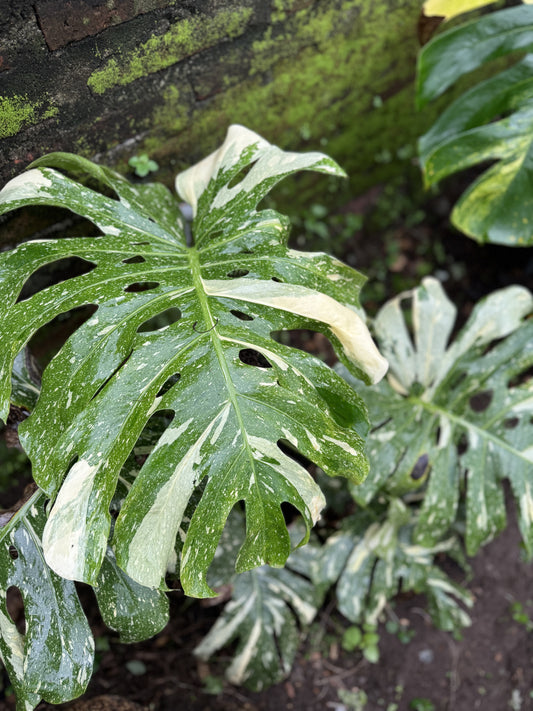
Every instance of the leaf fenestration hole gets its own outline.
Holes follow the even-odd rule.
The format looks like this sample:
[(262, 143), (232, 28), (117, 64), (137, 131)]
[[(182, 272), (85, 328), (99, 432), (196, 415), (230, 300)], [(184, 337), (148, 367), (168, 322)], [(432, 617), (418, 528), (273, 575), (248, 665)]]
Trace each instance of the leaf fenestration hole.
[(287, 525), (291, 524), (294, 521), (300, 518), (300, 513), (296, 507), (292, 504), (288, 502), (281, 502), (281, 510), (283, 514), (285, 521)]
[(25, 300), (37, 293), (47, 288), (90, 272), (96, 268), (96, 264), (87, 260), (77, 257), (67, 257), (55, 261), (42, 266), (32, 273), (24, 283), (17, 299), (17, 303)]
[(276, 277), (272, 277), (271, 280), (278, 283), (282, 283), (284, 282), (280, 279)]
[(308, 469), (314, 464), (306, 457), (292, 444), (287, 440), (281, 439), (277, 441), (277, 445), (281, 452), (291, 459), (299, 464), (304, 468)]
[(493, 396), (493, 392), (490, 390), (477, 393), (471, 397), (469, 402), (471, 409), (475, 412), (482, 412), (486, 410), (490, 406)]
[(157, 393), (157, 397), (161, 397), (167, 393), (180, 379), (180, 374), (176, 373), (169, 377)]
[(134, 246), (143, 246), (148, 245), (151, 243), (147, 241), (142, 241), (140, 242), (132, 242), (131, 245)]
[(154, 282), (149, 281), (145, 282), (138, 282), (131, 284), (123, 290), (131, 293), (135, 293), (142, 292), (152, 290), (159, 286), (159, 282)]
[(513, 376), (508, 382), (508, 387), (513, 388), (522, 385), (527, 382), (533, 378), (533, 366), (521, 371)]
[(235, 174), (227, 184), (227, 188), (232, 188), (243, 181), (255, 164), (257, 162), (255, 161), (244, 167)]
[(19, 556), (19, 554), (17, 549), (14, 545), (10, 545), (8, 550), (10, 558), (13, 560), (17, 560)]
[(158, 410), (147, 421), (133, 449), (133, 452), (138, 466), (142, 467), (158, 441), (165, 431), (171, 424), (175, 416), (174, 410)]
[(463, 455), (467, 451), (469, 446), (468, 439), (465, 433), (463, 432), (460, 437), (457, 446), (457, 450), (459, 455)]
[(127, 264), (129, 264), (142, 263), (146, 261), (145, 258), (140, 255), (137, 255), (132, 257), (122, 260), (122, 263)]
[(503, 424), (505, 428), (506, 429), (513, 429), (517, 427), (520, 421), (518, 417), (512, 417), (504, 420)]
[(91, 400), (94, 400), (101, 392), (106, 386), (117, 374), (124, 366), (132, 355), (131, 351), (121, 362), (114, 371), (110, 374), (108, 378), (105, 379), (96, 391), (94, 395), (92, 396)]
[(337, 360), (334, 348), (329, 338), (321, 332), (309, 329), (286, 329), (278, 331), (272, 331), (270, 335), (277, 343), (309, 353), (332, 366)]
[(137, 328), (137, 332), (151, 332), (161, 330), (176, 322), (181, 318), (182, 314), (179, 308), (175, 307), (170, 307), (145, 321)]
[(9, 616), (20, 634), (24, 635), (26, 632), (26, 624), (24, 604), (22, 594), (19, 588), (15, 586), (10, 586), (6, 592), (6, 606)]
[(227, 273), (227, 277), (232, 278), (239, 278), (248, 275), (249, 271), (250, 270), (241, 269), (237, 268)]
[(424, 452), (418, 459), (413, 468), (411, 472), (410, 477), (413, 481), (417, 481), (423, 478), (426, 473), (427, 473), (429, 465), (429, 459), (428, 455)]
[(264, 355), (257, 351), (253, 349), (248, 348), (246, 349), (241, 349), (239, 353), (239, 359), (247, 365), (263, 368), (271, 368), (272, 366), (270, 362), (266, 359)]
[(250, 321), (254, 320), (253, 317), (241, 311), (237, 310), (232, 310), (229, 312), (237, 318), (244, 321)]
[(95, 304), (88, 304), (57, 315), (57, 316), (47, 323), (42, 325), (33, 335), (28, 343), (28, 347), (32, 353), (38, 360), (40, 367), (44, 370), (52, 358), (63, 346), (70, 336), (95, 314), (98, 308)]

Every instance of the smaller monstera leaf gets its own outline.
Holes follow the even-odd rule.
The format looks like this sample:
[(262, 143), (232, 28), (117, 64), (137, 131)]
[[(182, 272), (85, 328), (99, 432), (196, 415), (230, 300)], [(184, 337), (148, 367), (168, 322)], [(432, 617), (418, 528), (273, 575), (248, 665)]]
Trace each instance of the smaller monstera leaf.
[[(14, 513), (0, 514), (0, 545), (0, 653), (17, 698), (17, 709), (32, 709), (43, 699), (50, 703), (62, 703), (83, 694), (91, 675), (94, 650), (93, 637), (79, 601), (74, 583), (57, 576), (44, 561), (41, 545), (41, 537), (46, 519), (44, 510), (46, 497), (39, 489)], [(20, 632), (11, 618), (6, 603), (6, 595), (10, 588), (18, 588), (24, 604), (25, 632)]]
[(413, 541), (414, 515), (400, 499), (392, 499), (387, 511), (368, 510), (365, 516), (352, 516), (343, 521), (341, 529), (328, 539), (322, 550), (321, 561), (315, 569), (316, 580), (335, 584), (339, 609), (352, 623), (375, 625), (386, 604), (400, 592), (424, 593), (428, 599), (429, 610), (434, 622), (439, 628), (451, 631), (470, 624), (470, 618), (457, 601), (469, 608), (472, 604), (471, 596), (462, 588), (451, 581), (433, 562), (437, 553), (453, 550), (458, 543), (452, 536), (432, 547), (424, 547)]
[[(237, 639), (237, 646), (233, 659), (226, 672), (226, 676), (231, 683), (246, 686), (257, 692), (280, 681), (289, 674), (301, 639), (301, 631), (310, 625), (323, 601), (325, 589), (324, 585), (315, 585), (310, 579), (312, 568), (318, 564), (320, 548), (311, 543), (304, 548), (293, 551), (284, 569), (279, 570), (264, 566), (234, 577), (232, 597), (211, 630), (195, 649), (195, 655), (205, 660)], [(235, 551), (229, 539), (220, 551), (222, 557), (232, 556)], [(297, 533), (298, 526), (291, 531), (296, 541), (303, 535), (302, 529)], [(234, 532), (239, 523), (235, 517), (232, 524)]]
[(95, 590), (98, 606), (104, 623), (113, 630), (119, 632), (121, 641), (127, 643), (139, 642), (158, 634), (167, 624), (169, 617), (169, 602), (166, 594), (158, 590), (141, 586), (126, 575), (117, 565), (113, 551), (109, 547), (100, 571), (98, 583)]
[[(458, 229), (481, 242), (491, 242), (513, 246), (533, 244), (531, 224), (530, 186), (533, 174), (533, 55), (527, 55), (519, 63), (478, 84), (454, 101), (419, 142), (419, 151), (426, 184), (431, 185), (451, 174), (488, 161), (497, 161), (477, 179), (459, 200), (452, 213), (452, 221)], [(418, 102), (420, 107), (441, 94), (464, 74), (514, 50), (533, 50), (533, 6), (523, 6), (492, 13), (440, 34), (424, 47), (419, 57), (418, 74)]]
[[(188, 244), (176, 198), (161, 185), (132, 185), (111, 171), (69, 154), (53, 154), (34, 163), (32, 169), (8, 183), (0, 193), (0, 213), (27, 205), (59, 205), (94, 222), (101, 236), (30, 241), (0, 255), (0, 417), (6, 417), (14, 358), (34, 332), (60, 313), (91, 304), (93, 312), (59, 351), (43, 374), (42, 391), (34, 411), (19, 431), (32, 462), (36, 481), (55, 500), (42, 539), (49, 565), (64, 577), (95, 584), (107, 549), (111, 521), (109, 511), (122, 467), (151, 417), (168, 412), (170, 421), (125, 494), (111, 544), (119, 567), (142, 586), (162, 588), (179, 530), (185, 535), (179, 564), (182, 586), (189, 596), (212, 596), (205, 577), (230, 510), (241, 500), (246, 505), (246, 535), (236, 563), (239, 572), (267, 563), (281, 567), (291, 551), (281, 505), (287, 501), (301, 511), (310, 530), (324, 504), (321, 491), (306, 470), (282, 449), (287, 443), (330, 474), (361, 481), (368, 470), (361, 437), (366, 433), (366, 408), (357, 394), (319, 359), (277, 342), (271, 334), (286, 329), (311, 329), (325, 332), (350, 372), (368, 382), (379, 381), (387, 368), (357, 311), (359, 290), (364, 280), (358, 273), (327, 255), (296, 252), (287, 248), (288, 219), (271, 210), (256, 211), (257, 204), (280, 179), (303, 168), (342, 176), (339, 166), (322, 154), (287, 154), (246, 129), (233, 126), (220, 150), (176, 178), (178, 191), (193, 207), (192, 244)], [(67, 256), (85, 260), (87, 271), (33, 293), (20, 287), (40, 268)], [(67, 177), (64, 173), (84, 174), (104, 188), (103, 193)], [(201, 486), (202, 495), (189, 523), (181, 526), (189, 502)]]
[[(445, 535), (457, 516), (461, 492), (466, 488), (466, 546), (470, 555), (505, 526), (506, 520), (502, 482), (507, 477), (518, 504), (520, 529), (528, 550), (533, 550), (533, 382), (522, 376), (533, 363), (533, 320), (523, 320), (533, 309), (533, 297), (526, 288), (515, 286), (496, 291), (478, 303), (464, 327), (448, 346), (456, 311), (437, 280), (427, 277), (419, 287), (388, 302), (375, 318), (375, 331), (383, 353), (390, 359), (390, 371), (387, 381), (364, 392), (374, 427), (367, 442), (372, 474), (360, 487), (353, 487), (352, 492), (359, 504), (368, 505), (381, 487), (395, 496), (428, 483), (415, 534), (417, 543), (431, 547)], [(411, 305), (413, 339), (410, 334), (402, 307)]]

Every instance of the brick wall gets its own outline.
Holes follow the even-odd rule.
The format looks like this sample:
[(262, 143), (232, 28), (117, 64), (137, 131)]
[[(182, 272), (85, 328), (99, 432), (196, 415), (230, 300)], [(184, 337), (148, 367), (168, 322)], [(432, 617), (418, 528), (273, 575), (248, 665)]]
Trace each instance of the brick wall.
[(162, 165), (160, 177), (170, 183), (171, 175), (215, 148), (231, 121), (245, 124), (281, 146), (296, 149), (321, 149), (335, 157), (350, 172), (354, 189), (361, 189), (379, 180), (414, 141), (421, 124), (412, 107), (412, 81), (417, 48), (416, 26), (421, 0), (70, 0), (0, 1), (0, 184), (21, 170), (32, 159), (52, 150), (74, 151), (126, 170), (129, 156), (146, 151)]

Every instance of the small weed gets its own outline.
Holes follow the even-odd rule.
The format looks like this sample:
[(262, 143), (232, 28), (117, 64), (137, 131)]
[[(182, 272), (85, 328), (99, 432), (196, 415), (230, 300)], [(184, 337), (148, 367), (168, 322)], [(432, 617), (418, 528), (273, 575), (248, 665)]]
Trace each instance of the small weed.
[(397, 636), (397, 637), (402, 644), (408, 644), (412, 640), (415, 635), (415, 631), (411, 629), (408, 629), (408, 625), (399, 621), (393, 620), (388, 620), (385, 626), (387, 631), (390, 634)]
[(147, 673), (147, 668), (145, 664), (141, 660), (135, 659), (127, 661), (125, 665), (130, 674), (134, 676), (141, 676)]
[(206, 694), (216, 695), (220, 694), (223, 690), (223, 680), (216, 676), (208, 675), (203, 679), (204, 691)]
[(417, 697), (417, 698), (412, 699), (408, 707), (414, 711), (435, 711), (435, 707), (432, 701), (426, 698), (421, 698)]
[(379, 659), (379, 650), (378, 646), (379, 640), (375, 625), (365, 624), (362, 630), (358, 627), (354, 625), (347, 628), (344, 633), (341, 643), (344, 650), (350, 652), (359, 649), (367, 660), (371, 663), (376, 663)]
[(360, 689), (356, 688), (351, 690), (343, 689), (338, 689), (338, 696), (344, 705), (346, 709), (349, 709), (353, 711), (363, 711), (368, 701), (367, 693)]
[(155, 161), (150, 159), (147, 154), (142, 154), (131, 157), (128, 162), (129, 166), (133, 168), (135, 173), (139, 177), (146, 177), (150, 172), (155, 172), (159, 169), (159, 165)]
[[(510, 605), (510, 613), (514, 621), (521, 625), (525, 627), (528, 632), (533, 631), (533, 621), (528, 613), (525, 608), (525, 605), (517, 601)], [(529, 601), (525, 604), (531, 606), (533, 602)]]

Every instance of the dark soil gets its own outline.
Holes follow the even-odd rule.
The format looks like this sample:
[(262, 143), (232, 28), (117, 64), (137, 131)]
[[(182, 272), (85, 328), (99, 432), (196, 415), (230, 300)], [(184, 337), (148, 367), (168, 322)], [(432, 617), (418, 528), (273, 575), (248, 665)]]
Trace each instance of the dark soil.
[[(90, 589), (80, 591), (99, 646), (110, 647), (97, 653), (97, 667), (85, 698), (112, 693), (157, 711), (180, 709), (187, 711), (310, 711), (334, 710), (397, 711), (526, 711), (533, 708), (533, 634), (533, 567), (522, 559), (519, 534), (510, 511), (508, 529), (480, 552), (472, 562), (473, 576), (468, 582), (459, 570), (448, 570), (459, 582), (466, 583), (475, 597), (471, 625), (458, 640), (432, 626), (422, 596), (401, 596), (394, 602), (394, 612), (415, 633), (409, 645), (382, 630), (379, 664), (370, 664), (358, 653), (345, 653), (340, 644), (343, 626), (348, 625), (336, 613), (333, 599), (325, 606), (305, 641), (289, 678), (259, 695), (221, 681), (229, 655), (209, 664), (197, 662), (192, 651), (216, 619), (220, 608), (186, 600), (179, 592), (171, 593), (171, 620), (165, 630), (152, 640), (132, 646), (123, 645), (101, 624)], [(479, 245), (450, 229), (447, 219), (455, 191), (452, 187), (448, 196), (439, 196), (424, 204), (422, 218), (410, 227), (403, 226), (401, 213), (396, 224), (371, 223), (372, 212), (383, 210), (379, 188), (347, 206), (345, 210), (369, 215), (368, 224), (336, 250), (342, 258), (370, 276), (366, 306), (371, 313), (387, 298), (415, 285), (424, 274), (437, 272), (459, 310), (459, 319), (463, 323), (475, 302), (484, 294), (511, 283), (521, 283), (533, 289), (533, 257), (531, 251)], [(363, 690), (368, 698), (365, 707), (344, 702), (342, 690)], [(523, 617), (513, 620), (512, 603), (522, 603)], [(15, 709), (14, 697), (0, 701), (0, 709)], [(327, 344), (316, 338), (310, 347), (327, 352)], [(372, 291), (372, 280), (381, 282), (381, 292)], [(223, 685), (219, 693), (208, 693), (215, 683)], [(39, 710), (58, 708), (42, 703)], [(379, 268), (385, 269), (385, 277), (380, 279)]]
[[(177, 592), (173, 598), (171, 621), (165, 630), (152, 640), (129, 647), (111, 639), (109, 651), (98, 654), (98, 666), (86, 695), (116, 694), (158, 711), (181, 709), (192, 711), (310, 711), (354, 709), (341, 702), (338, 691), (363, 689), (369, 698), (364, 711), (409, 711), (413, 700), (424, 699), (432, 702), (435, 711), (526, 711), (533, 708), (533, 636), (527, 625), (512, 619), (511, 604), (520, 602), (533, 619), (533, 567), (521, 559), (519, 534), (512, 520), (508, 529), (472, 559), (473, 577), (468, 586), (475, 596), (471, 627), (466, 629), (461, 640), (434, 628), (425, 609), (425, 600), (418, 596), (397, 598), (394, 610), (399, 618), (407, 620), (415, 635), (410, 643), (404, 644), (384, 630), (380, 643), (381, 660), (373, 666), (358, 653), (345, 653), (340, 646), (339, 619), (332, 617), (332, 604), (324, 609), (302, 649), (289, 678), (260, 695), (225, 684), (221, 693), (213, 695), (206, 692), (206, 679), (222, 676), (224, 660), (208, 665), (197, 662), (192, 650), (212, 624), (218, 613), (217, 608), (206, 608), (196, 604), (189, 606)], [(127, 669), (133, 660), (141, 661), (147, 671), (137, 677)], [(89, 614), (96, 620), (96, 614), (89, 595), (84, 595)], [(102, 625), (95, 622), (95, 636), (107, 634)], [(11, 696), (1, 708), (14, 709), (14, 701)], [(58, 708), (42, 703), (39, 710)]]

